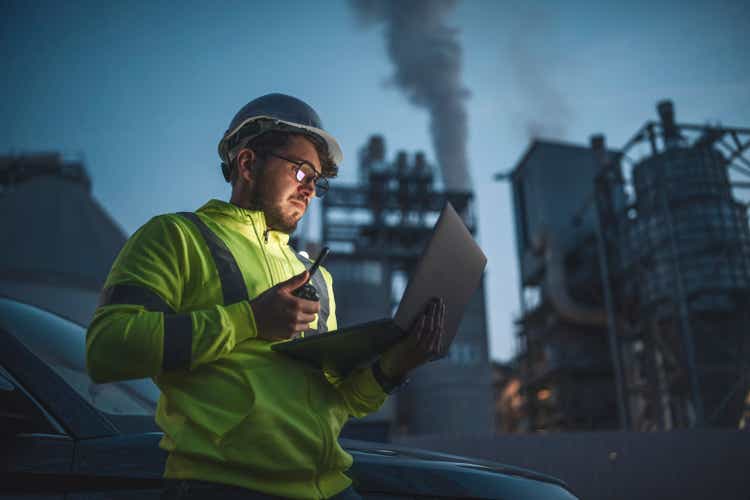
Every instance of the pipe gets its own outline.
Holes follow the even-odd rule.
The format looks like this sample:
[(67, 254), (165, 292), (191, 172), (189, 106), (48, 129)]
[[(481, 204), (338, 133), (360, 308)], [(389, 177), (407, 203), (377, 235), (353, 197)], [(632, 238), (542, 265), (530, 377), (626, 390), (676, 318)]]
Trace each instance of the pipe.
[(675, 115), (673, 102), (670, 100), (662, 100), (657, 103), (657, 111), (661, 121), (663, 137), (665, 143), (665, 147), (669, 148), (677, 146), (682, 137), (675, 121)]
[(537, 251), (544, 251), (545, 273), (545, 279), (544, 283), (545, 293), (548, 299), (560, 316), (569, 321), (575, 323), (593, 326), (607, 326), (607, 316), (605, 311), (597, 307), (593, 307), (579, 303), (568, 294), (564, 262), (564, 250), (550, 230), (545, 230), (537, 239), (535, 246)]

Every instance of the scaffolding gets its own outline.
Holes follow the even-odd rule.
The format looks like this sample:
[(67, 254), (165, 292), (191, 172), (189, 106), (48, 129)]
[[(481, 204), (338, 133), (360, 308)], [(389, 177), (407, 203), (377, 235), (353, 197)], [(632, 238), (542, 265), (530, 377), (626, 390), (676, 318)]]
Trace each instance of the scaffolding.
[[(393, 161), (386, 160), (385, 141), (381, 136), (373, 136), (359, 152), (358, 184), (332, 188), (323, 200), (322, 223), (323, 243), (333, 250), (326, 264), (336, 281), (337, 313), (340, 325), (344, 326), (389, 316), (397, 305), (427, 243), (440, 213), (447, 202), (452, 204), (472, 233), (476, 229), (472, 193), (442, 190), (436, 180), (436, 169), (428, 163), (423, 153), (398, 152)], [(369, 420), (381, 418), (379, 433), (366, 435), (387, 441), (391, 432), (410, 434), (457, 432), (482, 429), (490, 432), (492, 427), (491, 376), (488, 360), (484, 295), (482, 287), (469, 303), (456, 340), (446, 358), (420, 368), (412, 377), (409, 386), (398, 394), (398, 408), (392, 410), (390, 415), (377, 415)], [(348, 437), (362, 437), (361, 428), (372, 424), (355, 422), (348, 430)], [(441, 412), (442, 419), (434, 419), (435, 410)]]
[[(596, 210), (601, 220), (600, 233), (606, 262), (604, 290), (614, 297), (610, 324), (614, 363), (625, 360), (616, 376), (621, 421), (636, 431), (708, 426), (737, 427), (743, 412), (743, 402), (750, 387), (750, 337), (747, 332), (750, 308), (750, 231), (746, 203), (738, 201), (733, 192), (749, 187), (750, 163), (744, 155), (750, 145), (750, 129), (675, 123), (672, 102), (664, 101), (658, 104), (660, 122), (647, 122), (624, 147), (618, 161), (601, 161), (601, 173), (596, 180)], [(624, 191), (630, 195), (627, 205), (619, 211), (613, 207), (611, 193)], [(646, 153), (636, 159), (637, 154), (646, 146)]]

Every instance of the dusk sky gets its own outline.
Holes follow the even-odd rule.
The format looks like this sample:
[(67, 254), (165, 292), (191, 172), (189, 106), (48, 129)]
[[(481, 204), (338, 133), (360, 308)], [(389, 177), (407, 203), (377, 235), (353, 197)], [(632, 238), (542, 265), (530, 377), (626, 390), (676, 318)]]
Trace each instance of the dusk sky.
[[(434, 161), (427, 110), (414, 106), (392, 80), (394, 67), (387, 53), (383, 24), (364, 25), (347, 1), (251, 2), (28, 2), (1, 0), (0, 5), (0, 50), (3, 76), (0, 80), (0, 155), (55, 151), (83, 160), (93, 180), (93, 194), (129, 235), (155, 214), (196, 209), (210, 198), (229, 199), (229, 188), (221, 176), (216, 146), (234, 113), (249, 100), (272, 91), (291, 94), (311, 104), (342, 145), (345, 157), (338, 183), (355, 181), (358, 150), (374, 132), (384, 135), (390, 159), (400, 149), (425, 152)], [(466, 0), (447, 10), (444, 23), (454, 28), (462, 51), (461, 80), (469, 92), (467, 152), (471, 181), (476, 193), (480, 243), (488, 257), (487, 275), (491, 357), (507, 361), (515, 353), (513, 320), (519, 313), (517, 267), (509, 185), (493, 181), (493, 174), (511, 169), (523, 154), (532, 135), (586, 145), (591, 133), (605, 133), (609, 147), (621, 147), (644, 122), (656, 118), (655, 103), (667, 97), (674, 101), (678, 122), (750, 127), (750, 1), (519, 2)]]

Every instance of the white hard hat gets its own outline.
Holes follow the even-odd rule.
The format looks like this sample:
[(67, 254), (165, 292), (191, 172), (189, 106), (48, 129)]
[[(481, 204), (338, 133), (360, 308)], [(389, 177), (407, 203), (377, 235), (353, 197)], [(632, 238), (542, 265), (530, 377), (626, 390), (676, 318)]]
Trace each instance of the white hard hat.
[[(218, 145), (218, 153), (225, 165), (231, 163), (230, 152), (240, 144), (246, 144), (250, 139), (266, 132), (275, 130), (301, 133), (310, 137), (324, 145), (327, 151), (329, 162), (333, 164), (334, 168), (343, 161), (343, 155), (340, 147), (336, 139), (324, 130), (320, 118), (313, 108), (304, 102), (296, 98), (285, 94), (274, 93), (262, 96), (248, 103), (234, 116), (227, 130)], [(226, 165), (224, 175), (228, 179)]]

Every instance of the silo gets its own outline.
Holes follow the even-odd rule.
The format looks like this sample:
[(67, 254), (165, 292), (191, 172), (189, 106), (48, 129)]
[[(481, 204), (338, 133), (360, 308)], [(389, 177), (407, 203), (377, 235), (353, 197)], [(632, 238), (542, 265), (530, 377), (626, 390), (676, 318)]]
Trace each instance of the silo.
[[(660, 124), (648, 124), (644, 129), (652, 144), (652, 154), (635, 164), (632, 171), (634, 203), (629, 211), (623, 215), (623, 269), (631, 269), (628, 287), (637, 293), (639, 323), (645, 331), (654, 380), (659, 380), (661, 414), (665, 428), (704, 425), (736, 426), (741, 410), (743, 390), (742, 366), (747, 363), (749, 341), (747, 332), (748, 310), (750, 303), (750, 233), (746, 205), (734, 199), (728, 169), (730, 161), (714, 144), (715, 130), (705, 129), (701, 138), (692, 142), (684, 138), (682, 126), (675, 125), (671, 101), (659, 103)], [(686, 130), (699, 130), (698, 126), (684, 126)]]
[(0, 157), (0, 224), (3, 229), (3, 243), (0, 247), (0, 294), (47, 309), (82, 324), (88, 324), (97, 305), (100, 291), (112, 263), (126, 239), (125, 233), (92, 196), (90, 179), (83, 164), (78, 161), (67, 161), (57, 153)]
[[(339, 327), (349, 326), (388, 317), (390, 313), (390, 284), (387, 263), (377, 258), (351, 254), (332, 253), (325, 264), (326, 269), (332, 274), (334, 286), (336, 305), (336, 314)], [(396, 405), (393, 398), (388, 398), (380, 410), (361, 419), (351, 419), (341, 435), (348, 438), (383, 442), (387, 441), (396, 415)]]
[(407, 406), (400, 410), (407, 413), (406, 429), (410, 435), (486, 434), (493, 429), (494, 409), (491, 399), (492, 378), (487, 346), (487, 332), (484, 287), (483, 282), (468, 304), (456, 338), (446, 358), (428, 364), (415, 371), (400, 403)]
[(677, 298), (677, 266), (681, 275), (684, 294), (691, 298), (702, 295), (718, 296), (750, 288), (750, 234), (746, 207), (732, 198), (725, 160), (718, 151), (708, 148), (692, 148), (680, 147), (664, 151), (641, 162), (634, 167), (633, 176), (638, 217), (629, 226), (628, 245), (630, 249), (629, 254), (644, 263), (647, 270), (639, 280), (642, 302), (647, 307), (656, 305), (664, 300)]

